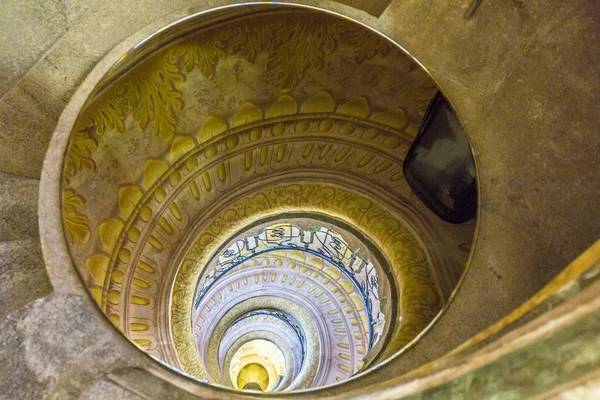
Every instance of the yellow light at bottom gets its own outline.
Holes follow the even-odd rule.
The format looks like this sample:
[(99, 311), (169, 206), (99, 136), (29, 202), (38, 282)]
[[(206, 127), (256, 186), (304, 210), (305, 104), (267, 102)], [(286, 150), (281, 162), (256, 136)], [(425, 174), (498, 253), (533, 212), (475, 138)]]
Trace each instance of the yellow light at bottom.
[[(279, 348), (273, 343), (267, 340), (261, 339), (256, 339), (245, 343), (237, 350), (232, 359), (229, 369), (230, 377), (233, 384), (237, 389), (244, 389), (247, 384), (258, 384), (261, 390), (268, 392), (273, 390), (278, 381), (279, 377), (285, 375), (285, 358)], [(257, 374), (262, 374), (264, 370), (266, 377), (265, 384), (258, 382)], [(256, 389), (255, 385), (251, 385), (245, 389)]]
[(250, 363), (243, 367), (238, 374), (237, 381), (237, 387), (241, 389), (246, 388), (248, 384), (254, 383), (259, 385), (261, 390), (264, 391), (268, 388), (269, 384), (269, 375), (265, 368), (261, 365), (257, 363)]

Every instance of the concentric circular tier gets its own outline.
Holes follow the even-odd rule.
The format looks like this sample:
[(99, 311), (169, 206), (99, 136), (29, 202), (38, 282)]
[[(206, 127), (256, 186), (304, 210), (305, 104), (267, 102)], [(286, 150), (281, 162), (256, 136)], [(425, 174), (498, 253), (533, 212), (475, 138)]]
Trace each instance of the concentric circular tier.
[(388, 359), (417, 339), (448, 302), (464, 270), (475, 223), (454, 225), (441, 221), (415, 197), (404, 178), (402, 164), (436, 86), (426, 73), (394, 44), (358, 23), (309, 8), (268, 4), (220, 9), (180, 21), (145, 40), (123, 57), (99, 83), (80, 114), (65, 157), (63, 177), (63, 222), (72, 258), (87, 289), (113, 324), (148, 354), (175, 369), (203, 381), (237, 389), (285, 391), (316, 388), (341, 382)]

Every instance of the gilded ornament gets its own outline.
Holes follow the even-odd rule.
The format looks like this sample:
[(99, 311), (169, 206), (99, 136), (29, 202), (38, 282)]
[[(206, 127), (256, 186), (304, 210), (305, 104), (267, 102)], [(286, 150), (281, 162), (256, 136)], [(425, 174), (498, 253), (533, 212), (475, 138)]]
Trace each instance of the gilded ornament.
[(209, 115), (206, 119), (201, 129), (198, 134), (198, 139), (201, 144), (225, 132), (228, 128), (227, 123), (218, 117), (213, 115)]
[(359, 64), (378, 55), (385, 56), (393, 49), (392, 43), (378, 34), (373, 33), (367, 34), (363, 27), (353, 26), (349, 33), (348, 37), (344, 44), (352, 46), (354, 54), (354, 62)]
[(294, 98), (288, 95), (284, 95), (279, 98), (269, 109), (266, 114), (266, 118), (274, 118), (283, 116), (294, 115), (297, 113), (298, 109), (297, 103)]
[(227, 35), (219, 34), (215, 34), (210, 39), (202, 41), (189, 41), (174, 47), (169, 52), (169, 58), (174, 64), (181, 58), (185, 72), (190, 72), (197, 67), (206, 79), (211, 79), (214, 73), (214, 69), (220, 59), (224, 58), (226, 54), (223, 48), (225, 47), (221, 38)]
[(65, 174), (72, 177), (76, 175), (79, 170), (86, 169), (92, 171), (96, 170), (96, 165), (91, 156), (92, 152), (97, 148), (98, 143), (94, 138), (90, 137), (88, 133), (84, 131), (74, 133), (70, 146), (65, 167)]
[[(421, 248), (413, 235), (387, 210), (364, 197), (338, 187), (308, 183), (282, 185), (263, 189), (244, 199), (239, 200), (216, 216), (198, 237), (176, 277), (173, 290), (172, 323), (179, 326), (189, 319), (189, 308), (192, 301), (195, 286), (188, 282), (195, 282), (208, 258), (219, 246), (220, 240), (228, 237), (241, 226), (246, 226), (254, 220), (269, 215), (275, 215), (286, 210), (298, 210), (322, 212), (357, 226), (374, 240), (393, 261), (393, 269), (399, 278), (403, 320), (394, 336), (391, 348), (397, 350), (410, 342), (431, 320), (441, 308), (441, 300), (430, 274), (428, 262), (423, 262), (419, 255), (415, 260), (408, 255), (411, 247)], [(172, 332), (180, 363), (189, 374), (201, 367), (194, 349), (184, 345), (190, 340), (191, 330), (182, 329)], [(257, 215), (247, 214), (257, 211)], [(257, 202), (263, 203), (258, 207)]]
[(317, 16), (308, 20), (293, 18), (289, 18), (282, 24), (282, 28), (277, 30), (274, 37), (274, 50), (269, 53), (267, 68), (273, 71), (275, 76), (275, 83), (284, 91), (290, 91), (299, 82), (306, 70), (310, 67), (317, 69), (321, 69), (324, 55), (333, 51), (347, 25), (330, 19)]
[[(195, 235), (195, 245), (190, 251), (196, 261), (216, 250), (231, 231), (243, 227), (245, 222), (280, 213), (302, 210), (328, 215), (361, 228), (391, 256), (395, 274), (402, 279), (403, 322), (395, 334), (395, 348), (411, 341), (439, 310), (441, 301), (427, 254), (403, 222), (396, 217), (403, 205), (391, 212), (384, 206), (383, 194), (376, 199), (361, 193), (384, 188), (392, 197), (400, 191), (402, 151), (391, 151), (411, 144), (408, 130), (415, 126), (413, 104), (407, 101), (388, 111), (368, 92), (337, 97), (339, 90), (322, 88), (291, 91), (318, 69), (324, 74), (330, 68), (328, 55), (339, 47), (346, 53), (351, 46), (356, 64), (389, 53), (391, 47), (384, 39), (361, 28), (359, 36), (346, 22), (310, 15), (273, 23), (250, 24), (247, 20), (221, 26), (217, 35), (209, 32), (177, 42), (147, 58), (92, 100), (76, 127), (65, 165), (65, 179), (84, 171), (94, 172), (98, 161), (99, 171), (70, 181), (78, 185), (90, 176), (106, 178), (113, 143), (124, 148), (115, 149), (118, 156), (126, 155), (136, 171), (113, 182), (119, 196), (93, 205), (108, 205), (92, 222), (98, 229), (93, 242), (79, 250), (87, 252), (77, 261), (91, 293), (116, 325), (139, 344), (162, 356), (173, 335), (178, 359), (167, 361), (200, 378), (207, 378), (189, 335), (190, 298), (200, 266), (186, 258), (174, 277), (165, 268), (172, 258), (184, 235)], [(230, 66), (227, 54), (241, 55), (249, 62), (268, 66), (261, 83), (273, 83), (261, 98), (248, 98), (237, 95), (229, 105), (222, 103), (203, 112), (204, 120), (191, 115), (189, 81), (209, 79), (222, 86), (222, 72), (236, 79), (243, 74), (236, 66), (247, 62), (239, 59), (230, 72), (216, 66)], [(91, 236), (88, 218), (79, 212), (86, 202), (70, 188), (64, 194), (65, 227), (71, 243), (87, 243)], [(169, 333), (142, 328), (136, 317), (160, 318), (155, 311), (167, 307), (156, 293), (166, 293), (175, 280), (169, 303), (173, 324), (161, 328)], [(151, 135), (162, 140), (151, 140), (147, 154), (143, 149)], [(129, 136), (112, 135), (100, 139), (109, 130)], [(341, 279), (332, 272), (326, 279)], [(357, 301), (344, 299), (350, 308)], [(337, 297), (345, 293), (336, 287)], [(191, 231), (196, 224), (203, 229)], [(280, 178), (292, 176), (292, 182)]]
[(82, 207), (86, 204), (84, 198), (76, 194), (74, 190), (68, 189), (63, 192), (63, 218), (69, 242), (73, 244), (78, 243), (86, 243), (90, 240), (91, 232), (88, 225), (89, 221), (88, 217), (78, 211), (78, 208)]
[[(323, 16), (313, 16), (309, 18), (290, 18), (278, 23), (251, 24), (247, 22), (241, 22), (215, 33), (184, 41), (159, 52), (106, 90), (89, 104), (82, 115), (70, 149), (66, 170), (68, 175), (73, 176), (81, 169), (94, 170), (95, 166), (90, 153), (97, 148), (97, 142), (84, 131), (93, 127), (98, 136), (109, 130), (125, 133), (125, 116), (133, 111), (137, 129), (142, 130), (151, 122), (152, 134), (166, 141), (172, 140), (176, 122), (175, 112), (182, 108), (181, 94), (175, 85), (185, 80), (185, 74), (197, 68), (206, 79), (213, 79), (217, 63), (229, 53), (242, 55), (252, 64), (260, 52), (267, 51), (267, 68), (273, 73), (275, 82), (282, 91), (289, 91), (297, 85), (308, 68), (320, 69), (325, 55), (333, 51), (337, 45), (343, 43), (354, 46), (355, 62), (361, 63), (378, 55), (388, 54), (391, 45), (382, 38), (361, 28), (349, 28), (349, 24)], [(318, 96), (306, 104), (300, 112), (333, 112), (333, 100), (322, 96)], [(221, 133), (223, 125), (217, 116), (212, 121), (208, 118), (199, 135), (200, 143)], [(283, 104), (273, 104), (274, 110), (269, 112), (268, 117), (276, 115), (290, 115), (296, 112), (292, 99), (282, 97)], [(340, 113), (354, 112), (361, 117), (369, 107), (359, 100), (357, 104), (349, 103), (341, 107)], [(242, 112), (247, 121), (263, 119), (249, 109)], [(234, 121), (234, 126), (244, 123), (241, 115)], [(282, 107), (282, 111), (275, 111)]]
[(111, 253), (115, 245), (116, 245), (124, 225), (123, 221), (119, 219), (112, 219), (102, 222), (98, 226), (98, 231), (100, 240), (102, 243), (104, 251)]
[(258, 54), (263, 51), (270, 50), (275, 46), (274, 35), (275, 31), (282, 28), (284, 24), (271, 23), (253, 24), (244, 23), (233, 27), (230, 32), (231, 38), (231, 43), (229, 49), (230, 54), (240, 54), (246, 58), (250, 63), (254, 63)]
[(138, 129), (143, 130), (149, 121), (152, 121), (152, 133), (166, 141), (172, 140), (175, 122), (174, 110), (179, 110), (182, 106), (179, 92), (173, 88), (174, 83), (184, 81), (184, 77), (180, 72), (175, 59), (168, 53), (159, 53), (149, 62), (144, 64), (143, 68), (128, 77), (128, 98), (131, 108), (135, 108), (135, 117)]
[(184, 155), (191, 150), (196, 147), (196, 143), (192, 137), (186, 136), (178, 136), (173, 140), (169, 154), (169, 160), (172, 165), (174, 163), (178, 160)]
[(127, 85), (115, 84), (108, 89), (87, 105), (79, 119), (79, 125), (77, 130), (81, 131), (88, 128), (94, 128), (97, 135), (101, 135), (108, 130), (113, 130), (120, 133), (124, 133), (125, 129), (124, 120), (127, 114), (131, 111), (131, 107), (127, 99), (126, 93), (128, 89)]
[(143, 191), (139, 186), (135, 185), (127, 185), (119, 188), (118, 196), (119, 196), (118, 204), (119, 204), (120, 215), (124, 218), (128, 218), (134, 210), (137, 204), (143, 195)]
[(243, 125), (262, 120), (263, 118), (263, 114), (262, 110), (257, 107), (249, 102), (245, 102), (239, 111), (234, 115), (232, 125), (234, 127), (242, 126)]
[(88, 258), (86, 261), (86, 266), (91, 275), (98, 284), (103, 284), (107, 272), (110, 259), (107, 255), (103, 254), (99, 254)]

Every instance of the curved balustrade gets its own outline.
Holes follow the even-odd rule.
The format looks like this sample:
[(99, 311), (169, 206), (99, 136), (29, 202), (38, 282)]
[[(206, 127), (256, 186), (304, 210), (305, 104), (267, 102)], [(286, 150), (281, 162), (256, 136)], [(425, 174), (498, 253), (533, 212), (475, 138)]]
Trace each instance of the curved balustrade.
[(385, 323), (385, 317), (380, 308), (379, 295), (378, 275), (374, 265), (359, 249), (353, 250), (339, 234), (329, 229), (322, 227), (306, 230), (292, 224), (281, 223), (266, 227), (255, 236), (238, 239), (232, 245), (222, 252), (213, 268), (209, 268), (202, 274), (194, 303), (195, 309), (199, 306), (201, 299), (216, 281), (222, 276), (242, 263), (258, 255), (278, 250), (298, 250), (320, 257), (330, 265), (334, 266), (350, 279), (360, 294), (364, 302), (368, 318), (369, 334), (369, 350), (378, 341), (384, 329)]
[(293, 317), (288, 314), (278, 310), (274, 309), (266, 309), (264, 310), (258, 310), (252, 311), (240, 317), (232, 323), (232, 326), (241, 322), (248, 318), (250, 318), (261, 315), (274, 317), (280, 320), (287, 325), (293, 330), (297, 337), (301, 346), (301, 360), (300, 365), (304, 364), (305, 354), (305, 349), (307, 345), (306, 338), (303, 330), (301, 326)]
[[(201, 382), (235, 388), (238, 381), (227, 372), (235, 355), (249, 340), (268, 340), (285, 354), (285, 374), (276, 377), (264, 353), (234, 359), (246, 377), (261, 372), (260, 390), (288, 391), (313, 389), (342, 382), (374, 369), (415, 343), (448, 303), (464, 270), (476, 224), (452, 225), (440, 220), (415, 198), (404, 178), (402, 164), (437, 85), (419, 65), (389, 40), (355, 22), (305, 6), (257, 5), (221, 9), (184, 19), (156, 33), (135, 46), (99, 79), (73, 123), (62, 170), (62, 222), (70, 256), (92, 298), (118, 330), (155, 359)], [(256, 380), (243, 383), (255, 388)]]

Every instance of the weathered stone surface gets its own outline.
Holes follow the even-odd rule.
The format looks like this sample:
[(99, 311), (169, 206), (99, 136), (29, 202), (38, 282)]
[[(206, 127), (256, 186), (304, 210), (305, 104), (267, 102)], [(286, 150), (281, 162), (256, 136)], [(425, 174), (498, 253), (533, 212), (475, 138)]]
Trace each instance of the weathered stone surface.
[(0, 26), (3, 33), (0, 37), (0, 52), (3, 56), (0, 60), (0, 98), (9, 91), (28, 70), (33, 67), (44, 54), (49, 51), (52, 47), (86, 11), (89, 2), (78, 0), (24, 0), (18, 1), (3, 2), (0, 17)]
[(207, 390), (202, 391), (200, 395), (196, 396), (188, 392), (168, 381), (157, 377), (142, 369), (136, 368), (124, 368), (108, 375), (110, 379), (144, 397), (144, 399), (155, 400), (163, 399), (176, 400), (189, 400), (207, 398), (216, 399), (228, 399), (227, 393), (216, 393), (213, 391), (209, 396)]
[(130, 354), (130, 348), (121, 348), (117, 331), (98, 321), (99, 314), (89, 300), (76, 295), (54, 294), (36, 301), (12, 314), (0, 324), (0, 374), (2, 378), (0, 385), (0, 399), (36, 399), (40, 398), (61, 399), (76, 399), (89, 384), (114, 368), (136, 365), (136, 354)]
[(473, 18), (467, 21), (463, 17), (464, 11), (470, 2), (442, 1), (405, 0), (392, 2), (380, 18), (385, 33), (389, 34), (424, 64), (427, 68), (448, 80), (458, 82), (470, 90), (487, 95), (497, 92), (510, 72), (512, 67), (535, 34), (539, 23), (547, 17), (553, 1), (540, 0), (503, 2), (484, 1)]
[(83, 393), (79, 396), (78, 400), (141, 400), (142, 398), (127, 390), (105, 379), (101, 379), (95, 382), (94, 382), (87, 387)]
[(391, 2), (393, 0), (343, 0), (339, 2), (365, 11), (374, 16), (379, 17), (383, 13), (386, 8)]
[(62, 100), (54, 96), (44, 88), (29, 79), (23, 79), (10, 92), (0, 99), (0, 172), (6, 172), (35, 178), (39, 178), (44, 157), (48, 144), (62, 110), (66, 103)]
[(53, 290), (45, 269), (38, 237), (16, 240), (5, 242), (0, 242), (0, 320), (13, 311), (32, 301), (48, 294)]
[(0, 35), (0, 78), (0, 97), (39, 59), (66, 30), (66, 16), (63, 1), (59, 0), (27, 0), (19, 1), (3, 2), (0, 17), (0, 27), (2, 27), (2, 35)]
[[(437, 327), (418, 345), (431, 351), (406, 353), (394, 366), (377, 371), (379, 379), (400, 374), (462, 341), (466, 337), (492, 322), (544, 283), (564, 262), (598, 235), (597, 165), (594, 161), (597, 134), (598, 70), (597, 5), (590, 1), (560, 2), (559, 9), (553, 9), (558, 2), (484, 2), (471, 21), (461, 20), (467, 2), (393, 1), (382, 19), (384, 30), (407, 47), (441, 78), (442, 83), (461, 110), (474, 139), (477, 158), (482, 175), (483, 213), (482, 229), (470, 277), (456, 301)], [(85, 320), (87, 325), (78, 325), (76, 329), (66, 323), (80, 305), (75, 300), (66, 307), (49, 298), (22, 309), (0, 325), (0, 398), (39, 398), (52, 388), (60, 372), (44, 370), (58, 368), (76, 354), (85, 360), (85, 346), (71, 344), (71, 336), (88, 335), (90, 342), (98, 339), (96, 316), (76, 317), (75, 321)], [(0, 170), (38, 176), (46, 142), (62, 107), (58, 98), (49, 95), (34, 82), (27, 81), (0, 100)], [(130, 25), (135, 18), (123, 15), (128, 4), (143, 5), (138, 9), (148, 13), (166, 3), (99, 2), (86, 23), (97, 21), (97, 25), (83, 25), (75, 31), (79, 38), (49, 54), (48, 63), (34, 73), (37, 80), (66, 99), (104, 50), (85, 48), (102, 26), (106, 32), (123, 27), (119, 37), (107, 40), (105, 50), (141, 25)], [(10, 24), (0, 23), (11, 34), (2, 37), (2, 46), (10, 45), (9, 53), (1, 48), (0, 74), (0, 85), (6, 88), (20, 72), (11, 72), (35, 59), (46, 50), (37, 47), (47, 37), (61, 35), (40, 28), (33, 38), (25, 37), (28, 30), (35, 29), (55, 13), (14, 19)], [(92, 58), (78, 65), (77, 51), (92, 53)], [(49, 365), (31, 369), (25, 356)], [(25, 335), (32, 332), (45, 346), (36, 346)], [(29, 50), (27, 46), (39, 48), (36, 54), (19, 63)], [(13, 1), (3, 5), (2, 18), (6, 18), (5, 7), (22, 7)], [(51, 71), (66, 71), (68, 65), (74, 65), (72, 72), (55, 74)], [(89, 366), (82, 362), (73, 369), (87, 370)], [(359, 379), (350, 385), (363, 386), (367, 382)], [(55, 315), (68, 312), (49, 321), (47, 315)], [(542, 23), (547, 15), (553, 15), (549, 23)], [(30, 95), (27, 88), (43, 95)], [(476, 127), (486, 114), (485, 122)]]
[(13, 175), (0, 173), (0, 242), (38, 236), (37, 206), (39, 182), (37, 180), (18, 177)]
[[(439, 15), (439, 33), (432, 35), (433, 18), (416, 37), (403, 36), (423, 54), (423, 60), (438, 55), (436, 72), (448, 82), (451, 96), (456, 87), (466, 99), (455, 98), (459, 113), (464, 108), (480, 174), (481, 205), (480, 228), (471, 267), (457, 296), (437, 324), (410, 350), (375, 373), (347, 384), (354, 387), (401, 375), (422, 364), (439, 357), (504, 316), (540, 289), (575, 257), (600, 236), (598, 198), (600, 186), (600, 160), (592, 149), (600, 149), (600, 138), (596, 133), (600, 86), (598, 60), (600, 56), (597, 25), (600, 15), (597, 7), (588, 0), (544, 5), (535, 2), (520, 6), (521, 2), (497, 3), (484, 2), (472, 21), (464, 22), (452, 17), (458, 27), (452, 27)], [(410, 11), (409, 3), (397, 1), (387, 10), (383, 18), (397, 23), (399, 37), (407, 28), (403, 23), (409, 12), (427, 19), (425, 11)], [(479, 67), (469, 61), (479, 49), (486, 49)], [(542, 14), (524, 19), (528, 9), (537, 4)], [(512, 26), (507, 16), (513, 16), (513, 6), (523, 26)], [(470, 36), (458, 24), (477, 24)], [(509, 48), (520, 42), (522, 51), (515, 55)], [(460, 34), (462, 50), (455, 48)], [(469, 85), (476, 94), (464, 90)], [(441, 43), (449, 44), (446, 50), (441, 48)], [(480, 103), (472, 101), (480, 95)]]
[[(486, 118), (482, 121), (476, 135), (482, 149), (495, 149), (497, 156), (491, 150), (481, 154), (481, 169), (487, 194), (486, 210), (497, 213), (524, 231), (523, 239), (515, 243), (513, 254), (526, 258), (527, 264), (537, 266), (537, 273), (547, 279), (555, 274), (600, 237), (600, 208), (597, 203), (600, 196), (600, 137), (598, 133), (598, 116), (600, 112), (600, 65), (597, 61), (600, 57), (600, 32), (598, 28), (600, 10), (594, 2), (579, 0), (558, 5), (549, 20), (540, 27), (536, 36), (505, 83)], [(489, 127), (494, 127), (494, 134), (490, 134)], [(516, 267), (516, 259), (511, 264)]]

